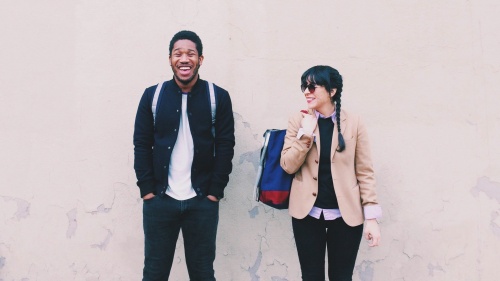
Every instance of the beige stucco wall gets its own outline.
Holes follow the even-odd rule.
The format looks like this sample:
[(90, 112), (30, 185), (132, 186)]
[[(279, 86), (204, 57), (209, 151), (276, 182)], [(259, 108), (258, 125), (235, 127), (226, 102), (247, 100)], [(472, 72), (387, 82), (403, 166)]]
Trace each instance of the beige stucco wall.
[[(195, 30), (201, 37), (205, 47), (205, 60), (200, 72), (202, 77), (226, 88), (232, 96), (236, 123), (237, 141), (233, 173), (221, 206), (216, 267), (217, 280), (300, 280), (300, 273), (288, 212), (270, 209), (252, 200), (251, 195), (262, 132), (267, 128), (284, 128), (289, 115), (306, 106), (299, 90), (300, 76), (305, 69), (316, 64), (328, 64), (340, 70), (345, 80), (343, 106), (363, 115), (369, 127), (378, 181), (379, 198), (384, 209), (382, 246), (371, 249), (362, 241), (353, 280), (497, 280), (500, 245), (500, 98), (498, 91), (500, 84), (500, 5), (494, 0), (450, 1), (232, 1), (228, 0), (172, 1), (20, 1), (0, 0), (0, 280), (141, 280), (143, 254), (142, 203), (134, 180), (132, 135), (136, 108), (144, 88), (172, 76), (168, 61), (168, 42), (173, 34), (182, 29)], [(182, 248), (179, 243), (171, 280), (188, 280)]]

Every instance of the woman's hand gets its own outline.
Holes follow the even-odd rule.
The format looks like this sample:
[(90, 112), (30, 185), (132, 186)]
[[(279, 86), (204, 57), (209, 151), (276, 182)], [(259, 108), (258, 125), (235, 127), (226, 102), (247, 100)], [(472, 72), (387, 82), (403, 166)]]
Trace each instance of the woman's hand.
[(378, 223), (375, 219), (369, 219), (365, 221), (364, 234), (365, 238), (369, 241), (369, 246), (371, 247), (378, 246), (381, 238), (380, 229)]
[(317, 118), (314, 116), (310, 114), (304, 114), (303, 112), (303, 118), (301, 121), (301, 126), (303, 130), (306, 135), (312, 135), (317, 125)]

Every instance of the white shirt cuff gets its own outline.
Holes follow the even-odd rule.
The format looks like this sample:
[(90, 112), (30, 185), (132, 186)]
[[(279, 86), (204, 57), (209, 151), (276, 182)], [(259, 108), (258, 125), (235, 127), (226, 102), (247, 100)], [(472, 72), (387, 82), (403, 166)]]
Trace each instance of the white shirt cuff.
[[(299, 128), (297, 135), (297, 139), (301, 139), (302, 136), (306, 134), (304, 130), (302, 129), (304, 128)], [(314, 133), (311, 133), (311, 134), (315, 140), (315, 136)]]
[(380, 219), (382, 216), (382, 210), (380, 205), (371, 205), (369, 206), (365, 206), (363, 207), (365, 220), (372, 219)]

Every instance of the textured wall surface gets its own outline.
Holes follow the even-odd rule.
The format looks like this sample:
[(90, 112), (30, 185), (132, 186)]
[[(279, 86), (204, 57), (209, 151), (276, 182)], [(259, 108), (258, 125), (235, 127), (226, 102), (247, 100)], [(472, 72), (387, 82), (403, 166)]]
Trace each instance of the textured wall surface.
[[(377, 176), (379, 198), (384, 209), (381, 247), (370, 248), (362, 241), (353, 280), (372, 281), (401, 280), (498, 280), (498, 254), (500, 250), (500, 90), (500, 5), (496, 0), (447, 1), (316, 1), (282, 0), (116, 1), (20, 1), (0, 0), (0, 281), (71, 280), (141, 280), (143, 258), (142, 207), (133, 169), (133, 124), (139, 99), (146, 87), (172, 76), (168, 61), (168, 42), (174, 33), (184, 28), (196, 31), (203, 40), (205, 60), (200, 72), (202, 77), (226, 88), (232, 96), (236, 123), (237, 140), (234, 169), (221, 206), (216, 267), (217, 280), (286, 281), (301, 280), (288, 212), (271, 209), (251, 200), (262, 133), (267, 128), (286, 128), (288, 116), (306, 106), (299, 89), (301, 73), (312, 65), (327, 64), (337, 68), (344, 75), (343, 107), (362, 114), (368, 125)], [(179, 240), (171, 280), (188, 280), (182, 244)]]

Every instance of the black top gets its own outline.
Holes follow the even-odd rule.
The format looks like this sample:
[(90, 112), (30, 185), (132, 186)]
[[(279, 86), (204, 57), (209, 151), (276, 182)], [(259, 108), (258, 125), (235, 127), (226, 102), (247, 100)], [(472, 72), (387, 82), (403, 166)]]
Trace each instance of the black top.
[(333, 119), (329, 117), (327, 118), (318, 118), (318, 126), (320, 134), (320, 140), (321, 144), (320, 149), (320, 155), (318, 177), (318, 195), (316, 200), (314, 206), (324, 209), (339, 209), (334, 187), (333, 189), (333, 180), (331, 170), (331, 148), (334, 125)]
[[(187, 109), (188, 119), (194, 146), (194, 155), (191, 170), (191, 179), (193, 187), (198, 196), (212, 195), (222, 199), (224, 190), (229, 180), (229, 175), (232, 170), (232, 160), (234, 153), (235, 138), (234, 133), (234, 120), (230, 96), (227, 91), (215, 85), (216, 105), (215, 139), (212, 133), (212, 120), (209, 93), (206, 81), (198, 79), (191, 91), (187, 95)], [(140, 101), (135, 121), (134, 138), (134, 167), (138, 181), (141, 197), (149, 193), (160, 194), (164, 193), (168, 184), (168, 173), (171, 154), (176, 141), (180, 122), (182, 99), (182, 92), (174, 80), (163, 82), (163, 86), (157, 104), (156, 125), (154, 122), (151, 107), (156, 86), (149, 87), (145, 91)]]

